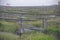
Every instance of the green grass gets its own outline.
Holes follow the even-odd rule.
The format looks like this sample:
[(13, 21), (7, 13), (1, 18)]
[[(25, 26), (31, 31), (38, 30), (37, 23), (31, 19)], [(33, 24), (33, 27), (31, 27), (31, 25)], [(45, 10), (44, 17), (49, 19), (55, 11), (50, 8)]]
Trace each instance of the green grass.
[(17, 31), (18, 27), (16, 23), (8, 22), (4, 21), (0, 23), (0, 31), (7, 32), (12, 32), (12, 33)]
[(53, 27), (49, 27), (48, 30), (49, 33), (56, 33), (60, 34), (60, 28)]
[(0, 32), (0, 40), (20, 40), (20, 37), (17, 35), (10, 33)]
[(21, 38), (23, 39), (21, 40), (55, 40), (55, 39), (52, 35), (48, 35), (41, 33), (33, 33), (29, 34), (23, 34)]
[[(7, 40), (15, 40), (13, 39), (18, 40), (20, 40), (20, 39), (19, 38), (18, 36), (18, 39), (15, 39), (17, 35), (11, 34), (9, 34), (15, 32), (16, 32), (16, 31), (18, 27), (16, 23), (11, 22), (1, 21), (0, 24), (0, 31), (9, 32), (11, 32), (9, 33), (8, 33), (0, 34), (0, 39), (3, 38), (1, 39), (5, 38)], [(41, 33), (37, 33), (33, 32), (35, 33), (24, 34), (23, 33), (21, 38), (23, 38), (21, 40), (51, 40), (55, 40), (55, 39), (52, 35), (48, 35)], [(50, 34), (54, 32), (55, 34), (56, 32), (60, 34), (60, 24), (59, 26), (60, 23), (56, 24), (55, 22), (51, 23), (48, 24), (50, 24), (48, 28), (48, 30)], [(32, 26), (40, 27), (41, 23), (40, 21), (35, 21), (37, 22), (30, 22), (28, 23), (34, 25)], [(8, 38), (8, 36), (9, 36), (9, 37)]]
[(60, 33), (60, 22), (49, 22), (48, 32), (49, 31), (51, 33), (55, 32), (56, 33)]
[(30, 22), (28, 23), (31, 24), (36, 27), (41, 27), (41, 22), (42, 24), (41, 19), (40, 21)]

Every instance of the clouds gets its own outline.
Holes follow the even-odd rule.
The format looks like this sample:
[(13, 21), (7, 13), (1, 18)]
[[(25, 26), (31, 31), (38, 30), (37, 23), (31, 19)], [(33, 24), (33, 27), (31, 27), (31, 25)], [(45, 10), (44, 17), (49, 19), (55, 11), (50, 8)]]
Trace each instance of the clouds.
[(57, 3), (57, 0), (1, 0), (0, 3), (2, 5), (6, 5), (8, 3), (12, 6), (35, 6), (48, 5), (52, 5)]

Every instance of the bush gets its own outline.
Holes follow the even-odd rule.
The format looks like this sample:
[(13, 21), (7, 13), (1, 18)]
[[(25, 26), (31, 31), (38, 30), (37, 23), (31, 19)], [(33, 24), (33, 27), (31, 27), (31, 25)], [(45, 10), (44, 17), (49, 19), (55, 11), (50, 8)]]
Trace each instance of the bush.
[(20, 40), (20, 37), (17, 35), (15, 35), (10, 33), (0, 32), (0, 40)]

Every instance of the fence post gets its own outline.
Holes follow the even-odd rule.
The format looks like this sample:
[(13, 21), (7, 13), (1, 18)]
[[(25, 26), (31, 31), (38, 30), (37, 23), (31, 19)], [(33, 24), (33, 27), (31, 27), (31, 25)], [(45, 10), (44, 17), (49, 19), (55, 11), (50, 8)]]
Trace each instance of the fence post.
[(43, 28), (46, 28), (47, 26), (47, 18), (42, 18), (42, 22)]
[(48, 23), (47, 22), (47, 18), (43, 17), (45, 18), (42, 18), (42, 26), (44, 30), (42, 31), (46, 33), (47, 33)]
[(22, 18), (19, 18), (18, 21), (18, 34), (20, 34), (20, 36), (23, 32), (22, 23)]
[(5, 17), (4, 13), (2, 13), (2, 17), (4, 21), (5, 18), (4, 15)]

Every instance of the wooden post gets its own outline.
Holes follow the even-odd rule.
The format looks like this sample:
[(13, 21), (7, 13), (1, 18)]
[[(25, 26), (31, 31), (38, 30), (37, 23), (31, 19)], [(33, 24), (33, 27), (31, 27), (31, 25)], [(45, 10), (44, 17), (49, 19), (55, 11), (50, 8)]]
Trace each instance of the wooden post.
[(22, 26), (22, 18), (19, 18), (18, 21), (18, 35), (20, 35), (20, 40), (21, 38), (21, 36), (24, 31), (23, 27)]
[(18, 21), (18, 34), (21, 34), (22, 32), (22, 18), (19, 18)]
[(48, 26), (47, 22), (47, 18), (43, 17), (45, 18), (42, 18), (42, 25), (43, 29), (46, 29), (41, 31), (45, 32), (47, 35), (47, 30)]
[(47, 18), (42, 18), (42, 26), (43, 28), (47, 28)]
[(2, 13), (2, 17), (5, 22), (4, 17), (5, 19), (4, 15), (5, 17), (4, 13)]

